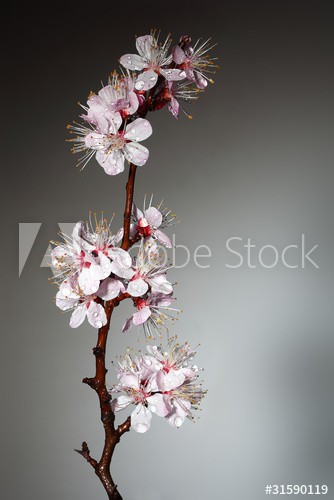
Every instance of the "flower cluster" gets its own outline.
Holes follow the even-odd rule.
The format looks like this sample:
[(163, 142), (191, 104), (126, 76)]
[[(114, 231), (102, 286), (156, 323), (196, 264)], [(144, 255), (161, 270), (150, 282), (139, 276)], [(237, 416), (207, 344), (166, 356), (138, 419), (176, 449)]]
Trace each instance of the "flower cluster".
[[(172, 302), (173, 286), (166, 277), (169, 268), (161, 261), (155, 241), (162, 234), (161, 239), (168, 243), (170, 238), (161, 231), (156, 235), (164, 217), (157, 208), (150, 206), (144, 213), (134, 207), (134, 222), (132, 232), (140, 242), (137, 254), (132, 258), (129, 252), (124, 250), (118, 246), (123, 236), (122, 228), (114, 236), (110, 226), (103, 217), (98, 221), (96, 217), (93, 225), (91, 218), (89, 223), (77, 222), (70, 237), (63, 235), (64, 241), (56, 243), (51, 253), (52, 266), (56, 283), (60, 286), (56, 298), (56, 305), (62, 310), (73, 310), (70, 322), (71, 327), (76, 328), (87, 318), (90, 324), (96, 328), (100, 328), (106, 324), (107, 320), (102, 301), (112, 300), (122, 294), (132, 298), (136, 311), (124, 324), (123, 331), (127, 331), (133, 325), (143, 325), (147, 336), (154, 337), (154, 332), (170, 316), (168, 311), (174, 311), (170, 306)], [(138, 213), (148, 216), (146, 233), (136, 229), (138, 225)]]
[(197, 409), (200, 402), (205, 393), (197, 381), (199, 368), (191, 363), (196, 353), (186, 342), (182, 346), (172, 338), (165, 349), (161, 346), (147, 346), (148, 353), (132, 358), (128, 351), (121, 361), (117, 376), (118, 382), (112, 390), (113, 393), (123, 393), (112, 401), (113, 411), (120, 411), (132, 404), (135, 408), (131, 415), (131, 426), (136, 432), (144, 433), (149, 429), (153, 413), (166, 419), (169, 424), (175, 427), (180, 427), (186, 418), (193, 419), (192, 410)]
[(81, 116), (83, 123), (75, 123), (67, 128), (76, 136), (68, 140), (74, 144), (72, 151), (83, 154), (78, 163), (83, 168), (93, 156), (108, 175), (120, 174), (124, 169), (125, 160), (137, 166), (143, 166), (148, 160), (149, 150), (140, 143), (149, 138), (152, 133), (152, 127), (145, 117), (148, 110), (152, 111), (160, 109), (167, 105), (173, 116), (178, 118), (180, 106), (187, 116), (191, 117), (180, 105), (180, 100), (190, 101), (196, 99), (200, 91), (204, 90), (208, 82), (214, 83), (210, 76), (216, 68), (214, 58), (210, 58), (208, 54), (212, 46), (209, 39), (202, 43), (198, 40), (193, 47), (189, 36), (182, 36), (178, 44), (171, 48), (172, 41), (169, 34), (163, 43), (159, 42), (159, 37), (153, 31), (151, 34), (137, 37), (136, 42), (137, 54), (124, 54), (119, 61), (123, 69), (120, 75), (115, 72), (110, 77), (107, 85), (102, 87), (98, 94), (90, 93), (86, 105), (82, 105), (84, 112)]

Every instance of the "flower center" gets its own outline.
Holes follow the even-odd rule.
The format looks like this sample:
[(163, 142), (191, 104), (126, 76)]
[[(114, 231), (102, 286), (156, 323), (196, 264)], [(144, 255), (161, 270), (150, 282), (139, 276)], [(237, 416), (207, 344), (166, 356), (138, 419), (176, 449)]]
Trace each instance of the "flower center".
[(138, 222), (137, 228), (136, 228), (138, 233), (143, 236), (146, 237), (147, 237), (151, 236), (153, 232), (151, 227), (148, 223), (146, 219), (147, 218), (140, 218)]
[(138, 299), (140, 300), (136, 301), (136, 306), (138, 310), (140, 310), (144, 308), (147, 304), (146, 300), (142, 299)]
[(109, 148), (109, 149), (114, 150), (118, 150), (123, 149), (124, 146), (126, 142), (126, 140), (122, 134), (118, 133), (117, 135), (112, 135), (112, 134), (108, 136)]
[(140, 388), (135, 392), (133, 396), (135, 403), (139, 404), (140, 403), (145, 403), (147, 396), (148, 398), (151, 394), (149, 392), (147, 393), (144, 389)]
[(89, 268), (91, 265), (91, 263), (85, 260), (86, 255), (84, 251), (82, 250), (81, 249), (79, 260), (79, 267), (82, 268)]

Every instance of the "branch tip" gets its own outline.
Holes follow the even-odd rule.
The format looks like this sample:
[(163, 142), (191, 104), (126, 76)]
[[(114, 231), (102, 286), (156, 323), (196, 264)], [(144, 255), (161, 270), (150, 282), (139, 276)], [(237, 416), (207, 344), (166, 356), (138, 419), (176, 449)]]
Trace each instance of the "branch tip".
[(91, 457), (89, 448), (86, 442), (84, 442), (83, 441), (81, 450), (75, 449), (74, 451), (81, 455), (82, 456), (87, 460), (87, 462), (91, 464), (94, 469), (95, 469), (97, 465), (97, 461)]
[(118, 426), (117, 431), (116, 431), (119, 437), (121, 437), (124, 433), (129, 431), (131, 426), (131, 417), (129, 416), (123, 423)]

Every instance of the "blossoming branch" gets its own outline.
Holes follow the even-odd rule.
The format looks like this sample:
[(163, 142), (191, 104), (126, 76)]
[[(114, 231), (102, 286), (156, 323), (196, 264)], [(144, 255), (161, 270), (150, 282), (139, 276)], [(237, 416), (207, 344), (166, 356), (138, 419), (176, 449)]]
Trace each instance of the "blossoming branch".
[[(183, 36), (174, 47), (169, 35), (164, 42), (159, 42), (159, 36), (154, 33), (136, 38), (137, 54), (124, 54), (119, 61), (122, 67), (120, 74), (113, 72), (108, 81), (97, 94), (90, 93), (80, 121), (68, 126), (74, 153), (80, 153), (78, 162), (82, 170), (93, 157), (109, 176), (121, 174), (129, 163), (123, 224), (114, 234), (111, 221), (90, 216), (88, 222), (77, 222), (71, 236), (62, 235), (63, 241), (55, 242), (51, 255), (54, 281), (57, 285), (56, 305), (63, 311), (70, 311), (70, 326), (77, 329), (86, 319), (98, 332), (97, 344), (93, 351), (95, 358), (95, 376), (82, 380), (98, 394), (105, 440), (100, 460), (93, 459), (86, 441), (78, 451), (94, 469), (102, 484), (109, 499), (122, 499), (111, 475), (110, 465), (114, 450), (122, 435), (131, 429), (144, 434), (151, 426), (152, 413), (163, 418), (173, 427), (180, 427), (187, 418), (191, 419), (205, 393), (198, 379), (199, 369), (192, 362), (195, 352), (187, 342), (180, 344), (175, 337), (169, 337), (168, 322), (173, 321), (178, 311), (174, 306), (174, 287), (168, 278), (169, 267), (161, 258), (160, 248), (172, 249), (171, 239), (165, 231), (176, 222), (174, 215), (160, 204), (153, 206), (153, 198), (140, 209), (134, 202), (134, 187), (137, 168), (146, 165), (150, 151), (142, 144), (153, 134), (151, 123), (146, 119), (147, 113), (166, 107), (176, 119), (182, 110), (186, 116), (191, 117), (183, 104), (195, 100), (211, 81), (217, 65), (209, 53), (212, 48), (210, 41), (197, 41), (193, 46), (190, 36)], [(141, 327), (148, 342), (146, 354), (132, 354), (129, 349), (119, 363), (116, 386), (107, 390), (105, 358), (108, 335), (113, 311), (125, 298), (132, 301), (134, 312), (124, 322), (123, 333), (134, 327)], [(130, 406), (134, 407), (131, 414), (119, 425), (115, 426), (115, 414)], [(167, 345), (152, 345), (152, 340), (167, 334)], [(129, 251), (136, 244), (137, 254), (133, 258)]]

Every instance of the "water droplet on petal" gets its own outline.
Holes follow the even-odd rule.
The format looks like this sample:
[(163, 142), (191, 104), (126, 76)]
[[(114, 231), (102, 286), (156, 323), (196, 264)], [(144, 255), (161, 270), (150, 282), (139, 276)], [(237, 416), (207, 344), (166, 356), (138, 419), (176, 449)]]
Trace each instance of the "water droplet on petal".
[(135, 426), (135, 428), (139, 433), (143, 433), (147, 431), (149, 427), (148, 425), (144, 423), (140, 423)]
[(142, 90), (145, 84), (144, 81), (140, 80), (141, 81), (137, 81), (135, 85), (136, 89), (141, 90)]
[(147, 366), (151, 366), (152, 364), (151, 360), (147, 359), (145, 362), (145, 363)]
[(157, 410), (157, 407), (154, 405), (150, 405), (150, 409), (154, 414)]
[(97, 328), (101, 328), (103, 326), (101, 321), (97, 321), (96, 324)]
[(182, 425), (183, 421), (181, 417), (176, 417), (174, 420), (174, 424), (176, 427), (180, 427)]

